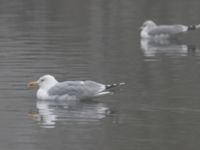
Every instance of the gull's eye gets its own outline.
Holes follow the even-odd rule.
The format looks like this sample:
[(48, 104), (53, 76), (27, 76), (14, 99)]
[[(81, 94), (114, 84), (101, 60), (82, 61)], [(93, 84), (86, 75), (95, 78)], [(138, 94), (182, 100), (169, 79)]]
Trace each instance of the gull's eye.
[(43, 79), (39, 80), (42, 82), (45, 80)]

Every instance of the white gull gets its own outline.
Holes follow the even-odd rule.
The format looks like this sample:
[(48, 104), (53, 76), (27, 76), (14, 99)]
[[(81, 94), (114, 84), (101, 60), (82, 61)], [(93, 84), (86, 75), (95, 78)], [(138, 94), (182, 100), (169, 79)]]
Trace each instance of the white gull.
[(141, 28), (141, 30), (140, 34), (141, 38), (170, 38), (170, 37), (175, 35), (179, 33), (183, 33), (188, 31), (193, 30), (200, 28), (200, 24), (196, 25), (188, 25), (190, 26), (180, 24), (170, 25), (157, 25), (156, 23), (151, 20), (148, 20), (144, 22)]
[(107, 94), (111, 93), (111, 90), (115, 87), (126, 84), (124, 83), (123, 83), (107, 85), (95, 82), (95, 81), (88, 80), (82, 81), (69, 81), (59, 82), (51, 75), (45, 75), (41, 77), (36, 81), (33, 81), (29, 82), (29, 86), (32, 87), (38, 85), (39, 85), (39, 88), (36, 95), (38, 99), (45, 100), (65, 100), (84, 99), (96, 97)]

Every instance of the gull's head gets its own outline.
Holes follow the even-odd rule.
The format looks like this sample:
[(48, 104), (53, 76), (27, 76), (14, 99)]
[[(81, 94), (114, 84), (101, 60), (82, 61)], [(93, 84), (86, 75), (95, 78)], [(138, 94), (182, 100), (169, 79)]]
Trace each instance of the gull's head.
[(55, 77), (51, 75), (45, 75), (41, 77), (38, 79), (39, 80), (29, 82), (29, 86), (32, 87), (39, 86), (41, 88), (45, 88), (49, 89), (50, 88), (59, 82), (55, 79)]
[(151, 20), (146, 20), (148, 21), (145, 21), (141, 27), (141, 30), (147, 28), (155, 27), (156, 25), (156, 23)]

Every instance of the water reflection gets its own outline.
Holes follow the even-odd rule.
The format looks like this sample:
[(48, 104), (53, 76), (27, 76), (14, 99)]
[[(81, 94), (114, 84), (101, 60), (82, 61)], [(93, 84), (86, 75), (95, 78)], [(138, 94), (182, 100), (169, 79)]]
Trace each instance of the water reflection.
[(56, 124), (58, 121), (67, 122), (67, 121), (71, 123), (75, 121), (75, 122), (80, 123), (96, 122), (110, 114), (110, 110), (105, 104), (94, 101), (89, 101), (91, 100), (85, 101), (46, 101), (38, 100), (36, 104), (36, 107), (38, 111), (37, 113), (31, 112), (29, 113), (29, 117), (34, 120), (38, 122), (43, 128), (53, 128), (57, 125)]
[(155, 54), (164, 54), (170, 56), (186, 56), (190, 54), (195, 52), (197, 48), (193, 45), (189, 45), (181, 43), (178, 39), (164, 39), (160, 40), (148, 39), (141, 39), (140, 44), (142, 50), (144, 54), (144, 56), (149, 57), (153, 57), (157, 55)]

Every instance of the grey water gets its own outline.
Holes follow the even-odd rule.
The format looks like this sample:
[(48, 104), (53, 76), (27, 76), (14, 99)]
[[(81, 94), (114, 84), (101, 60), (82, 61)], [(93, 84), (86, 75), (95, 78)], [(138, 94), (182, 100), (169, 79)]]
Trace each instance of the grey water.
[[(145, 40), (140, 40), (139, 32), (140, 27), (145, 20), (151, 19), (160, 24), (200, 24), (200, 0), (175, 0), (171, 1), (159, 0), (150, 1), (146, 0), (62, 0), (56, 1), (48, 0), (16, 0), (10, 1), (0, 0), (0, 147), (4, 150), (53, 150), (57, 149), (80, 150), (179, 150), (200, 149), (200, 59), (200, 30), (193, 31), (178, 35), (177, 40), (156, 42)], [(103, 83), (125, 82), (127, 84), (112, 95), (105, 96), (89, 101), (72, 102), (58, 101), (41, 101), (36, 98), (36, 89), (27, 88), (27, 83), (45, 74), (53, 74), (59, 81), (70, 80), (93, 80)]]

